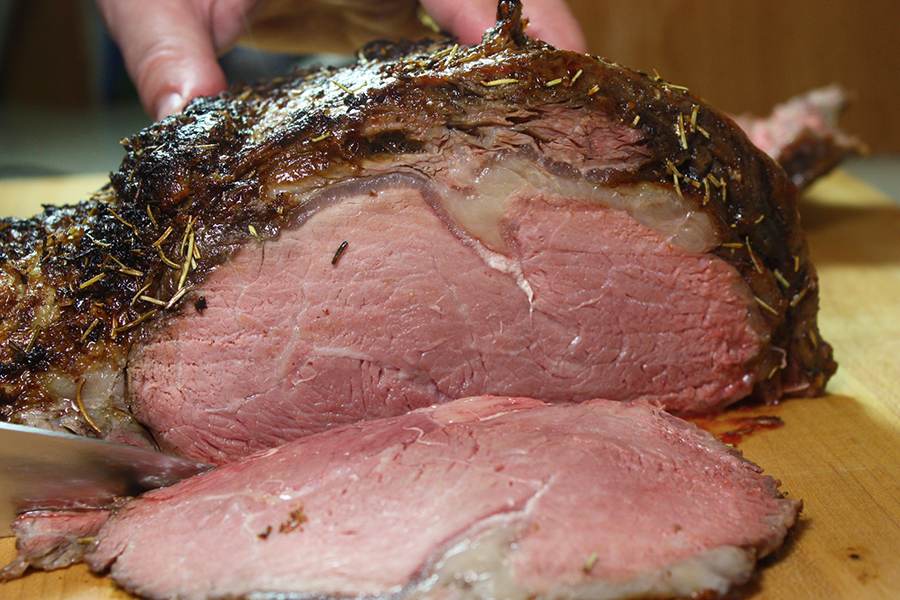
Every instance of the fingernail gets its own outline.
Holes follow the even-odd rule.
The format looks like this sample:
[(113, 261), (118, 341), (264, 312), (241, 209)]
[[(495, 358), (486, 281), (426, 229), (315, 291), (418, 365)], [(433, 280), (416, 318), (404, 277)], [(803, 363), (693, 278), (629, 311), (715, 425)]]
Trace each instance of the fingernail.
[(157, 106), (156, 113), (156, 117), (158, 120), (180, 112), (186, 104), (185, 99), (180, 93), (172, 93), (170, 95), (164, 96)]

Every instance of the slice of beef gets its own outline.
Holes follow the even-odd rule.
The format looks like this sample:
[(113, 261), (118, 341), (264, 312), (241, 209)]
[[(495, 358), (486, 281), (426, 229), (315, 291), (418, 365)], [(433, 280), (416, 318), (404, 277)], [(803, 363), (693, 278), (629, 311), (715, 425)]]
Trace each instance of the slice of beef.
[(849, 101), (847, 93), (838, 85), (829, 85), (795, 97), (775, 107), (767, 118), (748, 114), (737, 116), (736, 120), (755, 144), (778, 162), (798, 188), (803, 189), (832, 170), (848, 156), (866, 152), (865, 146), (856, 138), (841, 130), (838, 125), (839, 116), (847, 109)]
[(644, 402), (626, 403), (599, 400), (552, 405), (529, 399), (480, 397), (464, 399), (390, 418), (332, 429), (264, 452), (163, 489), (152, 491), (116, 510), (80, 547), (91, 569), (107, 573), (126, 589), (149, 598), (521, 598), (569, 598), (718, 597), (750, 579), (756, 560), (781, 544), (801, 505), (780, 495), (775, 480), (707, 433)]
[(648, 398), (684, 414), (717, 410), (749, 395), (772, 402), (786, 395), (818, 395), (836, 366), (816, 327), (817, 282), (797, 216), (795, 186), (731, 121), (684, 89), (593, 57), (558, 50), (524, 36), (518, 2), (503, 1), (497, 25), (477, 47), (446, 43), (368, 48), (353, 67), (306, 72), (254, 88), (240, 88), (192, 103), (185, 113), (160, 122), (126, 142), (127, 156), (108, 187), (77, 207), (51, 208), (32, 220), (3, 222), (0, 375), (5, 419), (160, 447), (207, 462), (221, 463), (314, 431), (476, 394), (523, 395), (545, 399)]
[(24, 514), (15, 521), (13, 531), (16, 537), (17, 557), (0, 571), (0, 581), (8, 581), (22, 576), (29, 567), (44, 570), (53, 570), (63, 568), (82, 561), (86, 547), (86, 541), (97, 532), (110, 515), (106, 508), (92, 510), (85, 508), (80, 510), (44, 511), (36, 511)]

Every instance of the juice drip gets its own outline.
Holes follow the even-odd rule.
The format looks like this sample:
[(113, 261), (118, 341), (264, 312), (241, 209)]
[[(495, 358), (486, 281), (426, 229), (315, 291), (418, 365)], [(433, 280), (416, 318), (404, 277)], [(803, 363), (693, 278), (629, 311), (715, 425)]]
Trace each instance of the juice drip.
[(702, 429), (710, 433), (722, 442), (735, 447), (747, 436), (761, 430), (769, 430), (778, 428), (784, 425), (784, 421), (778, 416), (771, 414), (758, 414), (764, 410), (768, 413), (778, 410), (776, 406), (766, 406), (764, 407), (751, 407), (732, 409), (720, 414), (692, 417), (688, 419)]

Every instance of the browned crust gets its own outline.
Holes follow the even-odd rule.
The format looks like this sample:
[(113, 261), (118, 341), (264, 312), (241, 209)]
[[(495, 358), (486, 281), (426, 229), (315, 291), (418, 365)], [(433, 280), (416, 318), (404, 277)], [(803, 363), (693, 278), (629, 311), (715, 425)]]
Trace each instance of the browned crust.
[[(48, 209), (30, 220), (0, 220), (0, 265), (13, 285), (0, 299), (0, 414), (9, 421), (28, 406), (51, 401), (37, 375), (52, 369), (77, 379), (95, 356), (123, 352), (155, 322), (194, 300), (190, 290), (237, 245), (255, 236), (270, 238), (291, 221), (287, 197), (261, 202), (264, 181), (350, 175), (362, 160), (400, 151), (414, 153), (428, 142), (415, 122), (432, 122), (448, 128), (476, 128), (466, 108), (474, 102), (505, 107), (559, 106), (605, 112), (643, 132), (650, 158), (637, 172), (609, 171), (589, 174), (591, 178), (612, 185), (640, 180), (675, 184), (684, 197), (711, 216), (725, 242), (714, 252), (736, 267), (749, 284), (774, 332), (770, 351), (755, 368), (760, 377), (754, 395), (773, 402), (785, 394), (818, 395), (835, 369), (830, 347), (820, 339), (816, 324), (818, 296), (817, 280), (798, 221), (795, 188), (778, 165), (754, 147), (734, 123), (687, 90), (594, 57), (559, 50), (524, 36), (518, 0), (503, 0), (497, 25), (476, 48), (457, 47), (451, 42), (373, 46), (361, 52), (361, 63), (352, 68), (358, 88), (333, 83), (351, 71), (322, 69), (298, 74), (257, 87), (236, 87), (217, 97), (195, 100), (185, 112), (157, 123), (125, 142), (126, 157), (108, 186), (80, 205)], [(257, 144), (249, 136), (276, 104), (299, 92), (308, 94), (316, 108), (285, 115), (276, 132)], [(35, 317), (52, 289), (59, 316), (42, 322)], [(370, 127), (386, 115), (395, 121), (391, 127)]]
[(804, 190), (817, 180), (830, 172), (845, 159), (850, 156), (865, 153), (865, 148), (861, 145), (854, 145), (837, 139), (831, 135), (823, 135), (807, 130), (780, 151), (776, 159), (800, 190)]

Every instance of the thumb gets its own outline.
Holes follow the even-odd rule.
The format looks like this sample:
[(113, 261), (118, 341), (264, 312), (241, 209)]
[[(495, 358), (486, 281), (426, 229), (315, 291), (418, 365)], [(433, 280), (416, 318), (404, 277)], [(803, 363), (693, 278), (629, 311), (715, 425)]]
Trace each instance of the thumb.
[(217, 93), (226, 87), (225, 77), (218, 63), (209, 21), (203, 19), (193, 4), (175, 0), (96, 0), (114, 40), (119, 44), (128, 71), (137, 88), (144, 109), (157, 120), (180, 111), (193, 97)]

